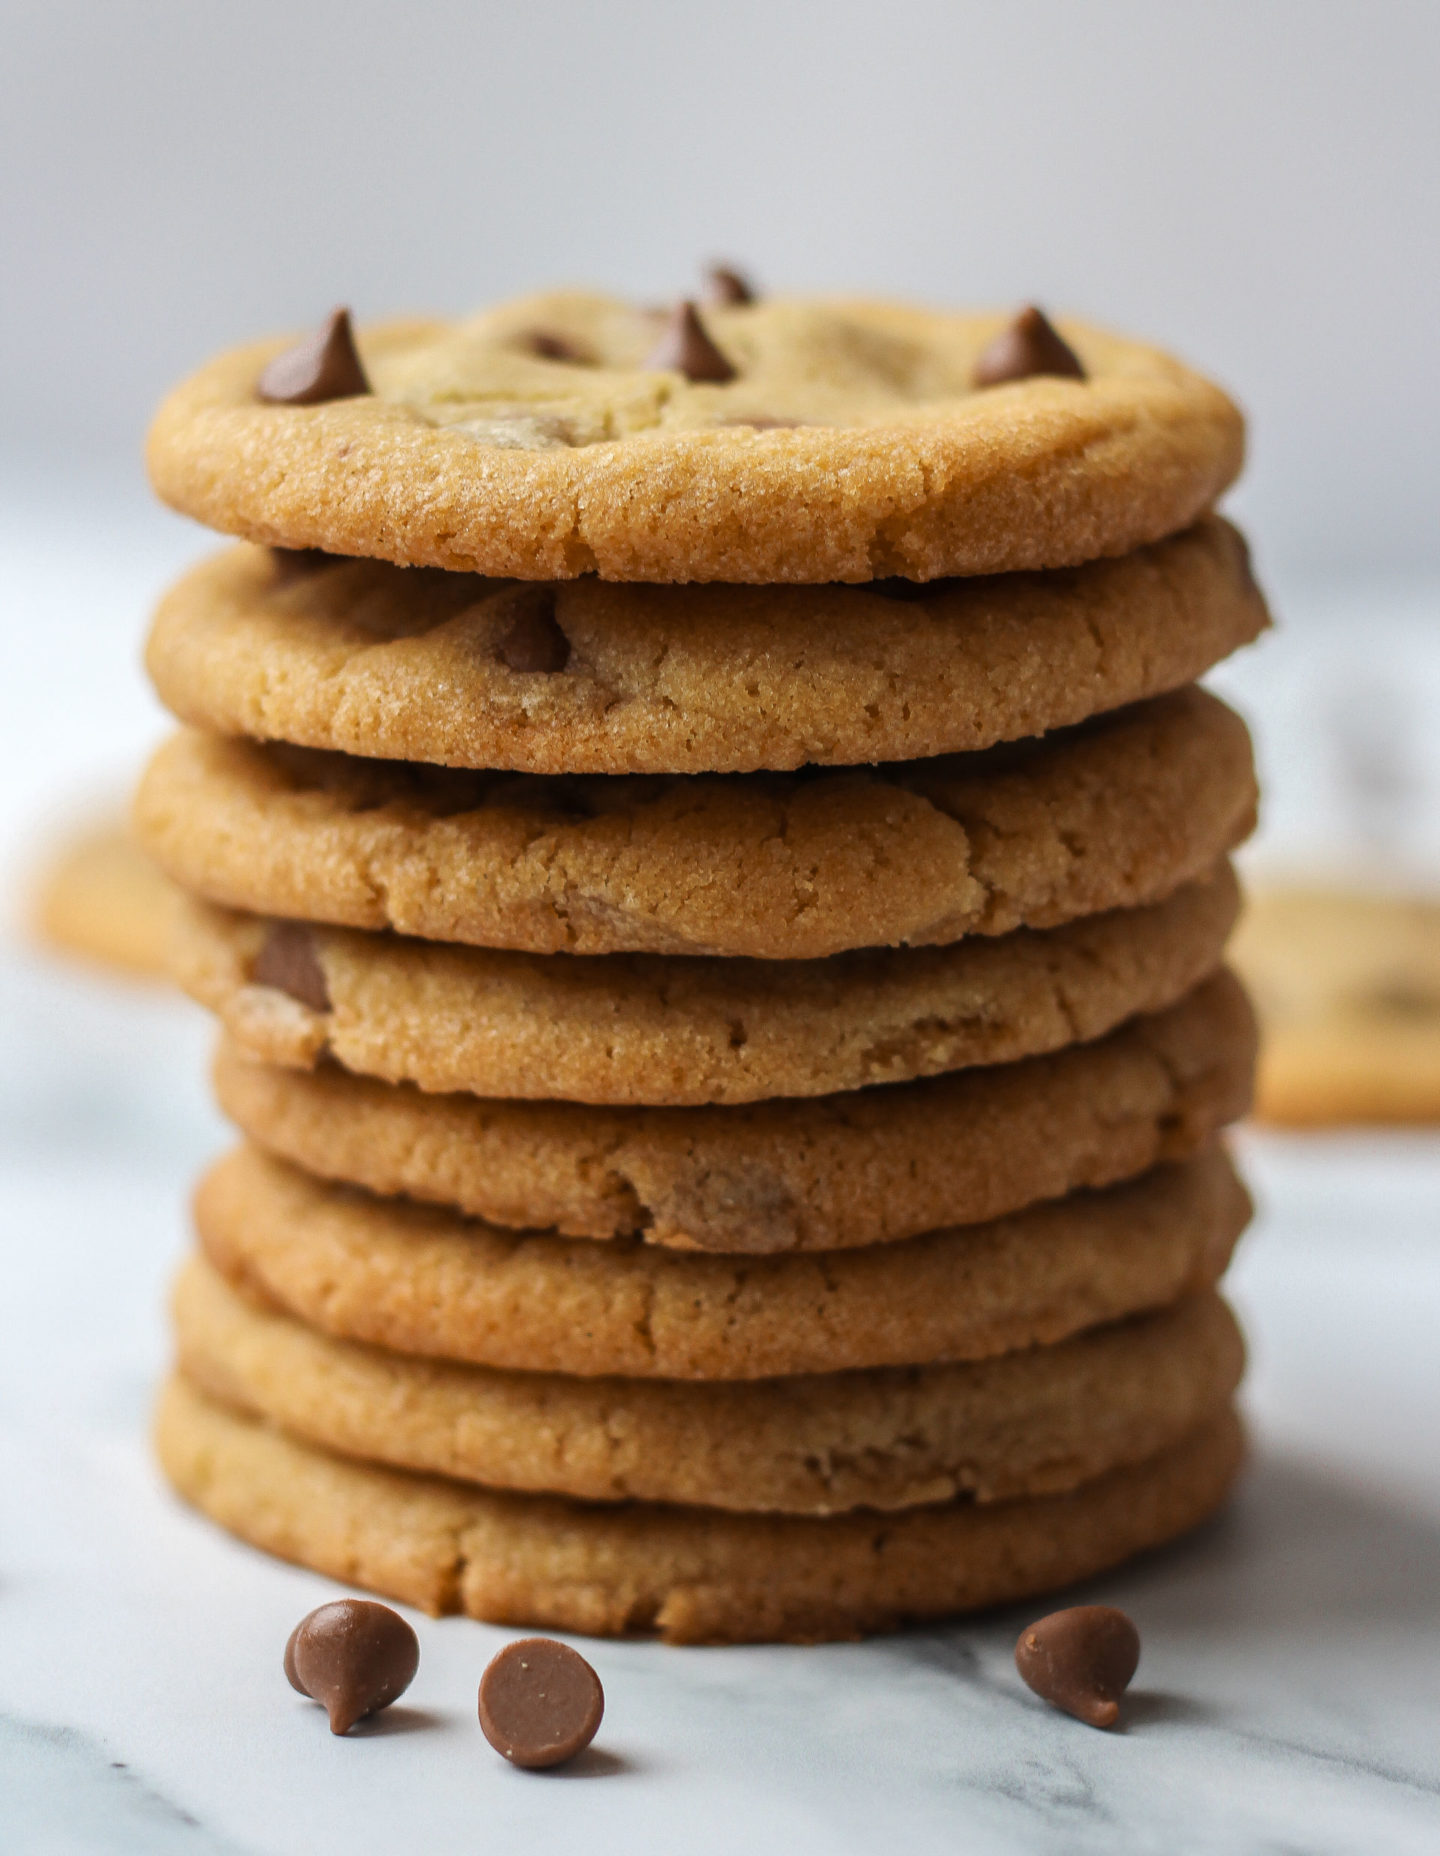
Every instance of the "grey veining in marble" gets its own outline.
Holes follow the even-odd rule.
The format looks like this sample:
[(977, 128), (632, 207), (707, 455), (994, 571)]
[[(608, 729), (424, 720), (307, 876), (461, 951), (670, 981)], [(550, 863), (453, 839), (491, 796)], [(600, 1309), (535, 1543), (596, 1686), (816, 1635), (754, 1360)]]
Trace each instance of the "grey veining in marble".
[(197, 1819), (152, 1788), (148, 1780), (123, 1761), (107, 1758), (105, 1748), (88, 1735), (67, 1727), (44, 1726), (0, 1715), (0, 1822), (9, 1856), (70, 1850), (100, 1853), (144, 1850), (167, 1856), (234, 1856), (239, 1846), (205, 1828)]

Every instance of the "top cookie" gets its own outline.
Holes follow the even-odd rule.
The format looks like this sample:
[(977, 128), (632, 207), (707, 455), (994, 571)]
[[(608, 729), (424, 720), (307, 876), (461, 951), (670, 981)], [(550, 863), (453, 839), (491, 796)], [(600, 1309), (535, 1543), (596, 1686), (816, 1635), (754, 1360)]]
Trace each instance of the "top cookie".
[(1008, 320), (862, 300), (783, 299), (705, 308), (701, 338), (716, 365), (676, 367), (655, 313), (597, 294), (562, 292), (527, 297), (460, 324), (410, 321), (379, 326), (359, 337), (359, 369), (321, 389), (348, 395), (300, 405), (261, 399), (259, 377), (290, 345), (275, 340), (226, 353), (181, 386), (162, 405), (148, 442), (151, 479), (166, 502), (218, 529), (257, 541), (514, 578), (804, 583), (977, 574), (1065, 566), (1124, 552), (1190, 525), (1238, 475), (1244, 449), (1241, 415), (1220, 390), (1161, 352), (1068, 320), (1061, 326), (1084, 378), (1049, 373), (977, 387), (977, 363)]

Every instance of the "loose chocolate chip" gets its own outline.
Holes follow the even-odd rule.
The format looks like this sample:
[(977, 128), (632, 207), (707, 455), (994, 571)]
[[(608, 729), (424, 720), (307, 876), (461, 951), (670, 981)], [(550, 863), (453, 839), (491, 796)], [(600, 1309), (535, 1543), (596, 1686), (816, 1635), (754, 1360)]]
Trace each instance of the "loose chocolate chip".
[(646, 369), (681, 372), (691, 382), (724, 383), (736, 379), (736, 370), (711, 340), (701, 323), (694, 303), (687, 300), (679, 303), (671, 314), (659, 341), (644, 363)]
[(376, 1602), (349, 1598), (325, 1604), (308, 1614), (294, 1629), (285, 1648), (284, 1670), (293, 1688), (323, 1704), (328, 1713), (331, 1732), (342, 1736), (361, 1719), (393, 1703), (409, 1687), (419, 1665), (419, 1643), (413, 1628), (392, 1609)]
[(478, 1709), (481, 1728), (490, 1744), (511, 1763), (530, 1770), (552, 1767), (572, 1758), (591, 1743), (601, 1723), (604, 1709), (603, 1689), (594, 1669), (577, 1652), (554, 1640), (535, 1638), (512, 1642), (489, 1663), (479, 1686)]
[(523, 591), (512, 604), (510, 623), (496, 646), (496, 655), (509, 669), (524, 673), (555, 673), (564, 669), (570, 657), (570, 644), (556, 619), (554, 594), (549, 589), (537, 587)]
[(590, 351), (582, 344), (567, 336), (543, 329), (528, 330), (520, 339), (520, 345), (537, 356), (554, 361), (576, 364), (592, 363), (594, 358)]
[(326, 1013), (332, 1008), (327, 985), (311, 931), (304, 923), (276, 920), (268, 925), (261, 949), (252, 967), (250, 977), (253, 984), (277, 988), (317, 1013)]
[(752, 304), (756, 299), (756, 291), (744, 274), (732, 267), (721, 264), (715, 264), (707, 268), (704, 275), (703, 301), (711, 305), (730, 306)]
[(1084, 380), (1086, 372), (1075, 354), (1059, 335), (1040, 309), (1032, 305), (1022, 310), (1011, 325), (992, 340), (975, 363), (972, 375), (973, 385), (981, 388), (1037, 376), (1058, 376)]
[(255, 391), (262, 401), (291, 405), (309, 405), (372, 393), (356, 348), (348, 309), (336, 309), (319, 330), (271, 361), (261, 374)]
[(1032, 1690), (1054, 1706), (1098, 1728), (1114, 1726), (1119, 1714), (1119, 1701), (1135, 1673), (1140, 1658), (1140, 1639), (1134, 1623), (1123, 1612), (1108, 1606), (1092, 1605), (1060, 1610), (1027, 1627), (1016, 1642), (1015, 1659), (1020, 1676)]

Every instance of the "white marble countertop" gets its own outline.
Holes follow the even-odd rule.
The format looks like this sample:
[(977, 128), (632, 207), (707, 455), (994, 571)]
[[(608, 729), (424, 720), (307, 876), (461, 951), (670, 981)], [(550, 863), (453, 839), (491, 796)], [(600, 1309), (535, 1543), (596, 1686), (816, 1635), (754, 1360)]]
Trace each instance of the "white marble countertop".
[[(1231, 1513), (1186, 1544), (1088, 1588), (1137, 1617), (1145, 1650), (1123, 1732), (1104, 1736), (1047, 1710), (1018, 1683), (1009, 1655), (1023, 1612), (851, 1646), (683, 1651), (642, 1643), (585, 1645), (607, 1687), (607, 1718), (595, 1749), (566, 1774), (526, 1775), (504, 1767), (480, 1738), (473, 1703), (480, 1669), (508, 1633), (460, 1620), (417, 1619), (423, 1664), (403, 1704), (344, 1741), (284, 1684), (279, 1657), (290, 1626), (334, 1587), (242, 1548), (184, 1509), (164, 1488), (145, 1446), (146, 1411), (164, 1358), (163, 1285), (184, 1246), (188, 1182), (225, 1137), (203, 1097), (206, 1026), (181, 1002), (106, 985), (19, 951), (13, 936), (0, 961), (0, 1225), (4, 1246), (0, 1324), (0, 1852), (426, 1853), (508, 1849), (531, 1833), (550, 1847), (604, 1852), (976, 1852), (1426, 1852), (1440, 1847), (1440, 1138), (1243, 1141), (1263, 1209), (1231, 1280), (1253, 1342), (1254, 1462)], [(0, 615), (12, 653), (0, 684), (0, 855), (12, 877), (43, 799), (119, 772), (156, 721), (131, 666), (144, 601), (195, 538), (121, 517), (75, 545), (62, 514), (11, 501), (0, 514)], [(1320, 817), (1282, 760), (1281, 819)]]
[(144, 1442), (147, 1407), (164, 1355), (164, 1280), (183, 1247), (187, 1182), (222, 1137), (200, 1087), (207, 1029), (189, 1009), (13, 956), (0, 967), (0, 1198), (5, 1230), (5, 1340), (0, 1363), (0, 1850), (19, 1852), (454, 1852), (507, 1847), (519, 1832), (593, 1852), (1157, 1851), (1431, 1852), (1440, 1847), (1440, 1372), (1440, 1139), (1308, 1141), (1246, 1138), (1245, 1155), (1264, 1207), (1232, 1279), (1253, 1343), (1254, 1462), (1232, 1513), (1191, 1541), (1091, 1588), (1137, 1617), (1145, 1652), (1123, 1732), (1107, 1737), (1047, 1710), (1020, 1686), (1009, 1657), (1022, 1612), (858, 1645), (807, 1649), (676, 1650), (644, 1643), (584, 1645), (605, 1681), (608, 1711), (598, 1746), (570, 1775), (526, 1775), (505, 1768), (482, 1741), (473, 1712), (478, 1673), (508, 1632), (417, 1615), (423, 1662), (412, 1691), (375, 1727), (338, 1742), (282, 1679), (279, 1654), (292, 1623), (336, 1588), (239, 1546), (181, 1507), (163, 1487)]

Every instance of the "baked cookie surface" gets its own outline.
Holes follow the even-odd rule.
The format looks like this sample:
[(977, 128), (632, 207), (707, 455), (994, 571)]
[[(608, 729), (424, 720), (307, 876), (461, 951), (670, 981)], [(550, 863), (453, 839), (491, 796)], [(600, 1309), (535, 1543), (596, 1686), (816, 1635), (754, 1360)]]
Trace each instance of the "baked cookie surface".
[(258, 1412), (290, 1434), (339, 1454), (498, 1488), (567, 1495), (591, 1501), (658, 1501), (737, 1511), (826, 1515), (855, 1509), (896, 1510), (965, 1497), (980, 1502), (1061, 1492), (1174, 1445), (1227, 1404), (1242, 1374), (1243, 1346), (1232, 1315), (1214, 1292), (1058, 1343), (977, 1362), (739, 1382), (691, 1383), (509, 1372), (410, 1357), (332, 1339), (240, 1296), (198, 1257), (181, 1269), (172, 1300), (178, 1364), (188, 1380), (222, 1402)]
[(256, 1062), (226, 1042), (217, 1055), (213, 1078), (220, 1107), (254, 1142), (318, 1177), (448, 1206), (498, 1225), (591, 1238), (636, 1238), (666, 1247), (760, 1254), (874, 1245), (1008, 1214), (1031, 1203), (1133, 1177), (1157, 1162), (1195, 1154), (1249, 1108), (1255, 1048), (1254, 1017), (1238, 983), (1222, 972), (1158, 1015), (1138, 1017), (1100, 1040), (1028, 1060), (844, 1094), (723, 1108), (617, 1108), (430, 1094), (357, 1076), (329, 1062), (307, 1071)]
[(991, 1504), (952, 1502), (891, 1514), (814, 1517), (737, 1515), (643, 1503), (609, 1505), (487, 1491), (348, 1461), (292, 1439), (252, 1416), (217, 1403), (177, 1377), (166, 1388), (156, 1417), (156, 1442), (163, 1468), (178, 1491), (217, 1523), (271, 1553), (437, 1614), (461, 1612), (492, 1622), (603, 1635), (653, 1631), (669, 1642), (814, 1641), (848, 1637), (1029, 1596), (1099, 1572), (1194, 1527), (1223, 1501), (1241, 1464), (1244, 1442), (1236, 1417), (1225, 1413), (1147, 1463), (1113, 1472), (1066, 1494)]
[(349, 930), (270, 922), (187, 900), (176, 940), (176, 977), (191, 995), (218, 1015), (236, 1045), (262, 1060), (309, 1068), (328, 1055), (349, 1071), (436, 1092), (609, 1104), (700, 1105), (819, 1095), (1022, 1058), (1100, 1036), (1128, 1017), (1168, 1006), (1216, 969), (1235, 905), (1234, 878), (1224, 865), (1207, 881), (1187, 886), (1160, 904), (1080, 918), (1057, 928), (974, 938), (950, 947), (862, 951), (804, 963), (655, 955), (553, 956), (467, 948)]
[(1263, 1030), (1255, 1107), (1260, 1118), (1280, 1126), (1440, 1123), (1440, 901), (1332, 890), (1258, 887), (1247, 899), (1235, 945), (1261, 1014)]
[(676, 778), (490, 776), (183, 733), (162, 747), (145, 774), (135, 805), (136, 828), (149, 853), (183, 886), (229, 908), (472, 945), (588, 955), (627, 952), (812, 960), (857, 947), (944, 944), (1156, 901), (1206, 872), (1253, 827), (1257, 789), (1245, 724), (1216, 699), (1193, 687), (1038, 741), (962, 756), (841, 772)]
[(253, 1150), (240, 1149), (211, 1168), (196, 1194), (196, 1227), (204, 1253), (219, 1273), (257, 1298), (335, 1337), (393, 1350), (517, 1371), (681, 1380), (743, 1380), (980, 1357), (1042, 1345), (1210, 1287), (1218, 1280), (1249, 1215), (1249, 1201), (1227, 1158), (1217, 1153), (1153, 1170), (1135, 1182), (1046, 1204), (985, 1225), (940, 1231), (899, 1243), (816, 1256), (728, 1257), (515, 1233), (401, 1201), (379, 1200), (321, 1182)]
[[(735, 377), (716, 384), (647, 363), (661, 330), (652, 314), (613, 298), (566, 291), (526, 298), (459, 324), (407, 322), (361, 331), (357, 347), (373, 393), (311, 405), (270, 405), (256, 398), (259, 375), (290, 344), (265, 342), (219, 356), (162, 404), (147, 445), (151, 480), (164, 501), (212, 527), (251, 540), (463, 571), (553, 581), (590, 573), (614, 580), (788, 583), (1006, 572), (1073, 564), (1127, 551), (1190, 525), (1238, 475), (1244, 449), (1241, 416), (1220, 390), (1163, 353), (1074, 322), (1060, 325), (1087, 377), (1035, 377), (977, 391), (974, 364), (1009, 318), (956, 315), (869, 301), (780, 300), (705, 310), (704, 321)], [(564, 345), (575, 358), (550, 358), (536, 339)]]
[(31, 909), (34, 934), (46, 946), (132, 977), (153, 980), (167, 978), (171, 967), (170, 942), (179, 899), (173, 885), (139, 844), (125, 822), (118, 818), (95, 825), (64, 842), (40, 875)]
[(435, 572), (407, 572), (379, 562), (236, 548), (193, 569), (161, 601), (148, 647), (147, 665), (162, 698), (180, 718), (216, 732), (382, 758), (544, 774), (739, 772), (894, 761), (988, 748), (996, 742), (1036, 735), (1186, 684), (1263, 630), (1267, 616), (1238, 533), (1213, 517), (1187, 532), (1123, 558), (1068, 571), (907, 587), (662, 587), (581, 580), (543, 588)]

